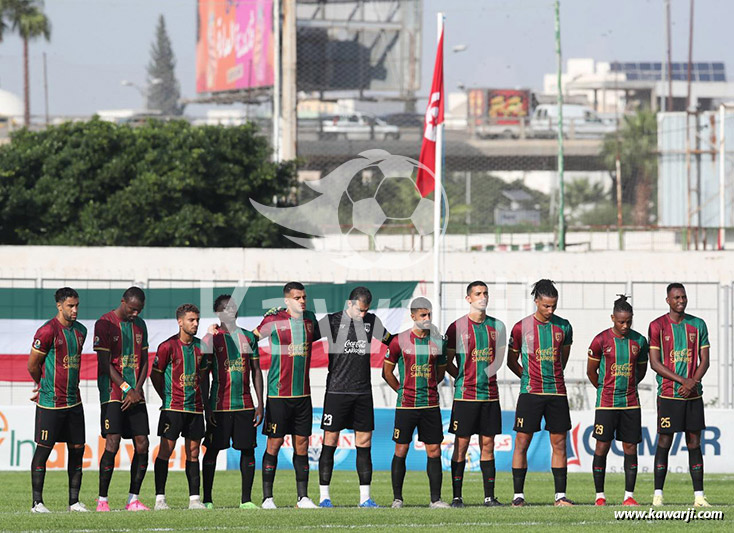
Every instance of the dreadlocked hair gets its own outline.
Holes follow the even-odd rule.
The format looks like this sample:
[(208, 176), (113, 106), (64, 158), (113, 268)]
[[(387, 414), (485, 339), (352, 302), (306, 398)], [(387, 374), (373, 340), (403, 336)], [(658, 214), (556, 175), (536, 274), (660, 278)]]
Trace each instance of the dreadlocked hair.
[(613, 313), (622, 312), (627, 312), (633, 315), (633, 309), (631, 305), (627, 301), (630, 296), (623, 294), (619, 294), (616, 296), (620, 297), (614, 302)]
[(548, 279), (541, 279), (534, 284), (531, 293), (534, 299), (538, 299), (544, 297), (554, 298), (558, 298), (558, 292), (555, 286), (553, 281)]

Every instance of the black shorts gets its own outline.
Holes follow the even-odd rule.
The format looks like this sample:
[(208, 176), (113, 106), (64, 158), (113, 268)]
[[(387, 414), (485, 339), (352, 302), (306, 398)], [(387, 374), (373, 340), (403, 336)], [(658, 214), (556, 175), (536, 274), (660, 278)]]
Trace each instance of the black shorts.
[(363, 432), (369, 432), (374, 430), (374, 410), (372, 394), (335, 394), (327, 392), (325, 396), (321, 426), (322, 430), (335, 432), (347, 429)]
[(541, 417), (546, 421), (544, 429), (551, 433), (564, 433), (571, 429), (570, 411), (566, 395), (546, 395), (525, 393), (519, 395), (517, 404), (514, 429), (516, 432), (529, 433), (540, 431)]
[(207, 425), (207, 433), (204, 442), (204, 446), (219, 450), (230, 448), (230, 438), (232, 443), (233, 448), (239, 450), (251, 449), (256, 447), (257, 432), (253, 421), (255, 409), (249, 409), (233, 411), (217, 411), (213, 413), (216, 424), (216, 426)]
[(56, 442), (65, 442), (71, 444), (85, 444), (85, 425), (84, 414), (82, 404), (79, 404), (73, 407), (56, 409), (48, 408), (44, 408), (37, 406), (36, 411), (35, 434), (35, 443), (48, 447), (53, 447)]
[(636, 444), (642, 441), (641, 424), (641, 408), (615, 409), (601, 409), (597, 408), (595, 412), (595, 417), (593, 437), (602, 442), (609, 442), (616, 437), (617, 441)]
[(475, 434), (486, 436), (494, 436), (501, 433), (502, 429), (502, 415), (499, 401), (470, 401), (454, 400), (449, 427), (449, 432), (461, 437), (469, 437)]
[(280, 438), (286, 435), (310, 436), (312, 432), (312, 404), (310, 396), (294, 398), (268, 398), (266, 403), (265, 420), (262, 431), (265, 436), (276, 438)]
[(100, 422), (101, 424), (101, 435), (105, 437), (110, 434), (115, 435), (120, 435), (125, 439), (130, 439), (135, 436), (144, 435), (149, 435), (149, 422), (147, 409), (145, 403), (141, 402), (123, 411), (121, 402), (108, 402), (101, 406)]
[(412, 439), (414, 430), (418, 427), (418, 439), (425, 444), (440, 444), (443, 440), (443, 427), (441, 415), (439, 407), (432, 407), (428, 408), (396, 408), (393, 439), (397, 444), (409, 444)]
[(161, 410), (159, 419), (158, 430), (158, 436), (175, 441), (180, 435), (186, 439), (199, 441), (205, 436), (205, 430), (204, 417), (202, 413), (196, 413), (165, 410)]
[(705, 429), (704, 406), (702, 397), (690, 400), (662, 398), (658, 397), (657, 407), (658, 421), (658, 434), (671, 434), (684, 431), (691, 432), (697, 432)]

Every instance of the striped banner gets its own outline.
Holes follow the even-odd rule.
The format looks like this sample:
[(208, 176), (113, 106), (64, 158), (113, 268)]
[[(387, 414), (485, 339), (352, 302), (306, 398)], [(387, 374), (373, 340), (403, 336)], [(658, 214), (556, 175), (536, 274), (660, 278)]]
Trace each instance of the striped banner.
[[(146, 290), (146, 305), (141, 317), (145, 319), (148, 330), (151, 358), (159, 344), (179, 331), (174, 316), (176, 307), (184, 303), (195, 303), (202, 312), (198, 336), (203, 335), (210, 324), (217, 322), (212, 308), (215, 298), (221, 294), (231, 294), (240, 303), (238, 325), (249, 330), (256, 328), (267, 310), (275, 306), (283, 305), (282, 285), (248, 287), (159, 288)], [(54, 289), (14, 288), (0, 288), (0, 349), (0, 381), (30, 381), (26, 366), (34, 333), (47, 320), (55, 315)], [(314, 284), (306, 286), (309, 307), (319, 319), (325, 314), (344, 309), (346, 299), (353, 288), (362, 285), (367, 286), (373, 294), (372, 310), (380, 317), (388, 331), (397, 332), (404, 326), (407, 318), (406, 306), (416, 290), (417, 282), (392, 282), (370, 283), (351, 282), (344, 284)], [(88, 328), (88, 335), (84, 346), (80, 379), (88, 380), (97, 378), (96, 357), (92, 348), (94, 324), (99, 317), (118, 306), (123, 290), (117, 289), (78, 289), (80, 297), (79, 320)], [(329, 364), (325, 348), (325, 340), (314, 344), (312, 356), (312, 368), (324, 367)], [(266, 342), (261, 342), (261, 366), (269, 369), (270, 357), (266, 349)], [(373, 366), (380, 366), (384, 348), (373, 356)]]

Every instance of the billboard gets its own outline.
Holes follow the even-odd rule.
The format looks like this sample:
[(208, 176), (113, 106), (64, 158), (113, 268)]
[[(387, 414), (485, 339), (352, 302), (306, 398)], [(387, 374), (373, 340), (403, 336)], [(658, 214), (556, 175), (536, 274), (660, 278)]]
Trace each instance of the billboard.
[(204, 93), (256, 88), (272, 86), (274, 69), (273, 50), (274, 39), (273, 28), (273, 0), (198, 0), (196, 79), (197, 93)]

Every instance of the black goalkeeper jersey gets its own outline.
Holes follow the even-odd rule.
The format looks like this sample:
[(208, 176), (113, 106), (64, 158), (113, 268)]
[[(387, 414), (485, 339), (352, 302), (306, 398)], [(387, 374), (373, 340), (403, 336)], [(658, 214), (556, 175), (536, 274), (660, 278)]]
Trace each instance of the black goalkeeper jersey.
[(390, 340), (390, 335), (385, 329), (381, 321), (375, 314), (367, 313), (362, 320), (352, 320), (344, 310), (336, 313), (326, 315), (321, 322), (320, 328), (323, 334), (327, 336), (329, 358), (328, 373), (326, 385), (326, 392), (340, 394), (371, 394), (371, 344), (373, 337), (386, 344)]

